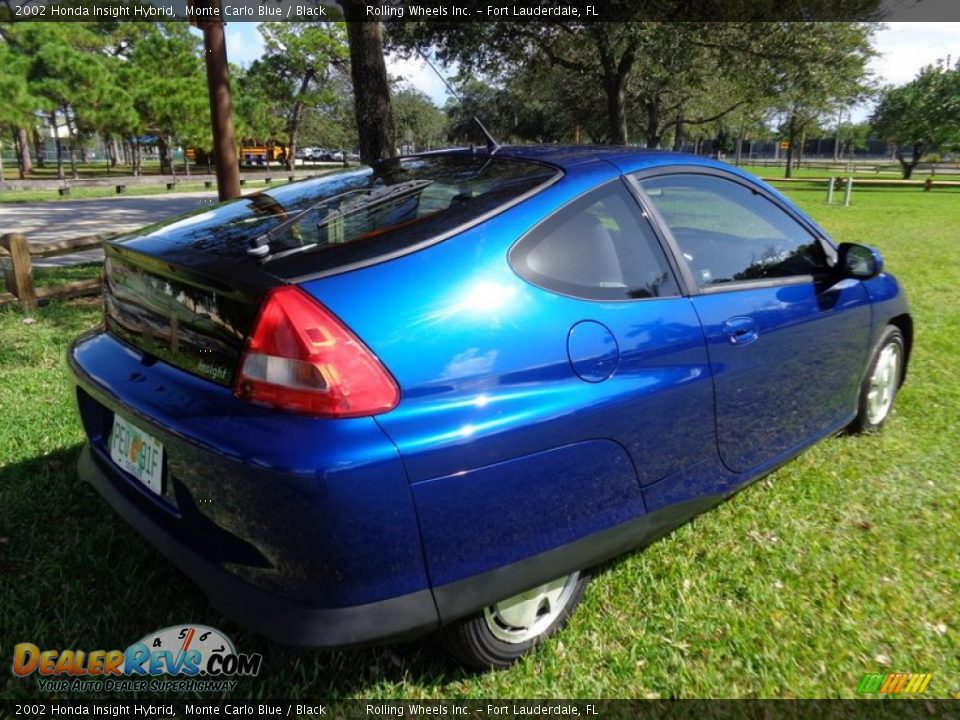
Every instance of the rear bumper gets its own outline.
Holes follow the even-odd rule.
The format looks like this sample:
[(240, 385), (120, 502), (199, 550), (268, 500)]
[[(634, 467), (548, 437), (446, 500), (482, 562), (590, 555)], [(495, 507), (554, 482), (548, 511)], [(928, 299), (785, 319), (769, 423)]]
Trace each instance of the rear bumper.
[(94, 458), (99, 453), (86, 444), (77, 463), (80, 477), (93, 485), (114, 509), (147, 540), (200, 587), (215, 609), (239, 623), (272, 640), (289, 645), (333, 648), (408, 638), (435, 630), (440, 624), (431, 592), (426, 589), (393, 598), (355, 606), (334, 608), (316, 608), (292, 601), (245, 582), (199, 555), (154, 522), (121, 492), (105, 467), (107, 460)]
[[(267, 637), (288, 644), (322, 647), (336, 647), (400, 638), (435, 629), (440, 624), (426, 574), (410, 488), (397, 451), (370, 417), (333, 421), (276, 413), (236, 399), (229, 390), (146, 357), (106, 333), (93, 333), (77, 340), (67, 353), (80, 415), (88, 440), (78, 470), (134, 528), (196, 582), (219, 611)], [(158, 495), (110, 460), (109, 443), (115, 416), (123, 417), (163, 444), (164, 481)]]

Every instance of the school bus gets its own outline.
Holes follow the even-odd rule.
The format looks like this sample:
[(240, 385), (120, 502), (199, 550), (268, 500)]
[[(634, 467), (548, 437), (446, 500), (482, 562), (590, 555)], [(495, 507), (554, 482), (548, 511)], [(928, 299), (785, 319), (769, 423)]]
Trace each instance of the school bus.
[[(279, 144), (270, 145), (253, 139), (242, 139), (239, 146), (238, 159), (241, 165), (250, 166), (266, 166), (268, 155), (272, 162), (281, 162), (285, 160), (289, 151), (289, 147)], [(188, 159), (196, 164), (213, 163), (212, 153), (200, 148), (188, 147), (186, 151)]]

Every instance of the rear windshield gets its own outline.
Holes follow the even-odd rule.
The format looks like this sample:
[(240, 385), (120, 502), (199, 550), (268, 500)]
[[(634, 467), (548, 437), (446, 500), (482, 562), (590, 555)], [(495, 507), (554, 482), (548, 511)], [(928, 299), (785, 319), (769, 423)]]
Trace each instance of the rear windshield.
[(312, 181), (297, 183), (253, 195), (155, 228), (135, 242), (138, 248), (148, 252), (155, 241), (165, 250), (194, 251), (263, 266), (265, 271), (286, 278), (315, 274), (397, 253), (438, 237), (512, 201), (552, 179), (558, 171), (550, 166), (520, 160), (459, 153), (406, 158), (379, 166), (347, 171)]

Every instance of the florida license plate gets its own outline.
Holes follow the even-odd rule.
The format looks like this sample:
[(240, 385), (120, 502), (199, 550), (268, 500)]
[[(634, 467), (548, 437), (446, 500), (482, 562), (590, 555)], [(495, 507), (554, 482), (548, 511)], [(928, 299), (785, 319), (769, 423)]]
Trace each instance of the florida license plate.
[(110, 442), (110, 454), (112, 459), (119, 467), (132, 475), (150, 490), (158, 495), (162, 493), (162, 460), (163, 448), (161, 443), (150, 435), (119, 416), (115, 416)]

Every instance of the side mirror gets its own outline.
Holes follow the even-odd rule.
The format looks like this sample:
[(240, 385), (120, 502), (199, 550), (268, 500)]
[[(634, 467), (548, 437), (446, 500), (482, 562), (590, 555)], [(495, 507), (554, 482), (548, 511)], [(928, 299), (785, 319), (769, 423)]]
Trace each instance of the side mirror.
[(883, 260), (882, 255), (877, 249), (863, 245), (852, 243), (841, 243), (838, 248), (838, 257), (836, 267), (837, 271), (842, 277), (866, 280), (877, 276), (883, 270)]

